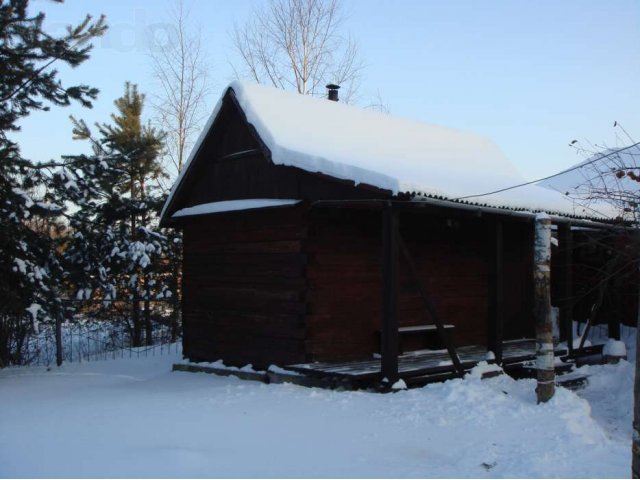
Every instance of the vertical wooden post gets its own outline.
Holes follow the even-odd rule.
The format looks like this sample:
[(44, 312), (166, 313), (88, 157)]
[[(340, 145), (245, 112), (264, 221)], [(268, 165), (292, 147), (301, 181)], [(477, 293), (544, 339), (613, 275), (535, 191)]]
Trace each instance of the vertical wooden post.
[(58, 313), (55, 320), (55, 332), (56, 354), (56, 364), (58, 367), (62, 365), (64, 357), (63, 351), (62, 336), (62, 322), (60, 314)]
[(608, 292), (610, 296), (610, 300), (607, 317), (608, 317), (608, 337), (617, 340), (621, 340), (621, 322), (623, 314), (622, 309), (623, 302), (621, 294), (624, 288), (621, 281), (621, 272), (618, 271), (610, 280), (610, 288)]
[(399, 267), (398, 256), (398, 243), (397, 239), (398, 229), (398, 219), (397, 212), (393, 210), (393, 205), (389, 202), (383, 207), (382, 218), (382, 252), (383, 260), (382, 264), (383, 310), (381, 336), (381, 375), (386, 378), (389, 383), (395, 383), (398, 379), (398, 299), (398, 271)]
[(536, 324), (536, 356), (537, 384), (536, 391), (538, 403), (545, 402), (553, 397), (555, 390), (554, 350), (552, 331), (552, 325), (550, 295), (550, 267), (551, 245), (551, 218), (545, 214), (537, 214), (535, 220), (534, 251), (534, 316)]
[(559, 281), (560, 287), (559, 295), (560, 299), (559, 325), (561, 342), (566, 340), (569, 353), (573, 353), (573, 298), (572, 251), (573, 247), (571, 227), (571, 223), (562, 223), (558, 225), (558, 238), (559, 242), (558, 249), (560, 256), (559, 269), (560, 267), (560, 277)]
[(503, 268), (504, 264), (503, 247), (503, 224), (501, 220), (496, 220), (489, 239), (490, 241), (489, 251), (490, 255), (489, 263), (489, 283), (488, 316), (488, 349), (494, 353), (496, 364), (502, 364), (502, 349), (504, 314), (504, 277)]

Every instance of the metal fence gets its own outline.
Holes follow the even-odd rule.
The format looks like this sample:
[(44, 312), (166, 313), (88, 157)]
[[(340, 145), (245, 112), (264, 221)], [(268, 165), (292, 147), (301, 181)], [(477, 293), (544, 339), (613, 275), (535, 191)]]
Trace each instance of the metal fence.
[[(144, 325), (142, 329), (142, 346), (134, 346), (130, 304), (111, 305), (108, 309), (98, 303), (72, 301), (75, 312), (70, 320), (61, 324), (61, 345), (64, 362), (78, 362), (133, 357), (160, 355), (179, 352), (180, 326), (179, 312), (174, 312), (172, 303), (166, 302), (153, 302), (150, 309), (151, 338), (146, 338)], [(29, 315), (0, 315), (0, 349), (4, 350), (4, 359), (0, 366), (17, 365), (26, 365), (47, 366), (56, 364), (56, 329), (54, 324), (42, 324), (35, 326)]]

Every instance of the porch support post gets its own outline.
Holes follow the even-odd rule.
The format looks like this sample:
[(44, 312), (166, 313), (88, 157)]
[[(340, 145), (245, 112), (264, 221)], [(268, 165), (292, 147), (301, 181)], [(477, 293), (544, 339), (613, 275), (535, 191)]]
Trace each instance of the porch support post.
[(572, 247), (572, 235), (570, 223), (562, 223), (558, 225), (558, 241), (559, 239), (558, 251), (560, 255), (559, 268), (560, 268), (559, 277), (560, 290), (559, 293), (559, 319), (560, 341), (567, 341), (568, 350), (571, 355), (573, 352), (573, 304)]
[(503, 267), (504, 263), (503, 248), (503, 224), (501, 220), (496, 220), (492, 227), (489, 239), (490, 243), (489, 248), (489, 284), (488, 315), (488, 349), (494, 353), (496, 364), (502, 364), (502, 358), (503, 325), (504, 319), (504, 276)]
[[(607, 315), (608, 319), (608, 337), (619, 341), (621, 338), (621, 322), (623, 315), (623, 302), (622, 293), (624, 289), (622, 282), (625, 273), (618, 268), (623, 264), (619, 258), (615, 260), (613, 269), (614, 273), (609, 280), (609, 305), (613, 304), (613, 308), (609, 307)], [(609, 235), (604, 241), (608, 244), (613, 252), (623, 251), (624, 247), (620, 245), (618, 238)]]
[(398, 313), (398, 280), (399, 276), (398, 247), (398, 214), (393, 208), (391, 202), (387, 202), (382, 211), (382, 264), (383, 310), (381, 334), (381, 369), (382, 377), (386, 377), (387, 381), (392, 384), (398, 380), (398, 341), (399, 332)]
[(534, 249), (534, 307), (533, 311), (536, 325), (536, 358), (537, 380), (536, 394), (538, 403), (545, 402), (553, 398), (555, 387), (554, 350), (552, 331), (552, 325), (550, 295), (550, 267), (551, 245), (551, 218), (545, 214), (537, 214), (535, 220)]

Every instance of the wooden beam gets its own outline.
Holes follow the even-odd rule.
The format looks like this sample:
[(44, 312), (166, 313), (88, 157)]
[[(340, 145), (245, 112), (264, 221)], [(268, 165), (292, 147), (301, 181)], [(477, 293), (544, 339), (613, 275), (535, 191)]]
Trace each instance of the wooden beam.
[(536, 359), (537, 381), (536, 391), (538, 403), (546, 402), (552, 398), (555, 392), (554, 346), (553, 342), (550, 295), (550, 267), (551, 245), (551, 218), (545, 214), (537, 214), (535, 222), (534, 247), (534, 306), (533, 310), (536, 326)]
[(381, 334), (381, 374), (391, 385), (398, 380), (398, 330), (399, 326), (398, 317), (398, 286), (399, 282), (398, 247), (398, 214), (394, 210), (391, 202), (387, 202), (382, 211), (382, 277), (383, 310)]
[(560, 340), (566, 342), (568, 347), (569, 353), (573, 354), (573, 276), (572, 272), (573, 264), (573, 241), (571, 227), (570, 223), (558, 224), (558, 252), (560, 256), (558, 264), (559, 270), (559, 320)]
[(503, 236), (503, 225), (502, 221), (498, 219), (494, 223), (491, 234), (489, 237), (489, 253), (490, 257), (489, 264), (488, 333), (488, 349), (494, 353), (495, 357), (496, 363), (502, 364), (502, 350), (504, 315), (504, 259)]
[(427, 310), (437, 328), (438, 333), (443, 344), (445, 345), (454, 367), (456, 371), (460, 376), (464, 375), (464, 370), (454, 346), (441, 320), (429, 295), (428, 295), (412, 257), (407, 247), (400, 234), (398, 232), (398, 244), (404, 258), (409, 268), (410, 274), (424, 303)]

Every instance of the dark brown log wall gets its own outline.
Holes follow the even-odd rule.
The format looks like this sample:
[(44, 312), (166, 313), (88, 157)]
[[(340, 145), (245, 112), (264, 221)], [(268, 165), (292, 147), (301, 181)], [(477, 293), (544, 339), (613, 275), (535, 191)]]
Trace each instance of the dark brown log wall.
[[(283, 365), (312, 360), (340, 360), (368, 358), (379, 349), (377, 332), (381, 329), (382, 301), (381, 254), (381, 213), (377, 211), (330, 209), (309, 209), (307, 204), (298, 207), (201, 216), (184, 220), (184, 355), (194, 361), (214, 361), (222, 358), (228, 364), (242, 366), (250, 362), (260, 369), (274, 363)], [(479, 219), (451, 219), (421, 214), (402, 213), (400, 217), (400, 230), (442, 321), (455, 326), (454, 340), (457, 345), (487, 344), (488, 270), (490, 223)], [(505, 339), (531, 336), (530, 299), (531, 274), (530, 253), (530, 225), (505, 222)], [(399, 312), (400, 326), (432, 323), (401, 258)]]
[(307, 318), (307, 352), (313, 360), (324, 360), (353, 359), (369, 357), (377, 350), (376, 332), (381, 326), (382, 296), (380, 212), (350, 211), (335, 209), (318, 209), (311, 212), (311, 227), (307, 250), (309, 262), (307, 272), (308, 285), (307, 298), (308, 313)]
[(532, 224), (527, 222), (513, 222), (504, 224), (504, 305), (505, 310), (504, 327), (504, 340), (526, 338), (535, 338), (535, 327), (533, 315), (533, 243), (534, 229)]
[[(381, 283), (381, 212), (327, 209), (313, 211), (308, 245), (307, 352), (313, 360), (326, 360), (369, 357), (378, 350), (376, 333), (381, 327), (382, 304)], [(481, 219), (451, 219), (420, 214), (400, 214), (400, 231), (415, 261), (424, 283), (443, 322), (455, 325), (454, 341), (458, 345), (487, 344), (489, 224)], [(533, 333), (531, 314), (531, 277), (532, 231), (530, 225), (522, 223), (505, 223), (505, 308), (504, 339), (531, 337)], [(401, 326), (432, 323), (415, 287), (410, 280), (406, 266), (401, 259), (400, 279), (399, 318)]]
[[(487, 244), (488, 231), (481, 220), (473, 219), (450, 219), (442, 217), (430, 217), (423, 215), (403, 215), (401, 219), (401, 231), (438, 313), (444, 324), (453, 324), (455, 328), (453, 338), (456, 345), (481, 344), (486, 346), (488, 323), (487, 318), (488, 304), (487, 297), (490, 253)], [(401, 324), (433, 323), (426, 314), (415, 289), (411, 284), (402, 279), (402, 289), (400, 318)], [(407, 278), (402, 274), (401, 279)]]
[(303, 246), (308, 232), (303, 213), (306, 207), (249, 211), (192, 217), (184, 222), (184, 259), (183, 292), (184, 355), (194, 361), (215, 361), (222, 358), (227, 364), (241, 366), (251, 363), (258, 368), (265, 368), (270, 364), (287, 364), (305, 361), (304, 347), (306, 306), (304, 301), (306, 258)]

